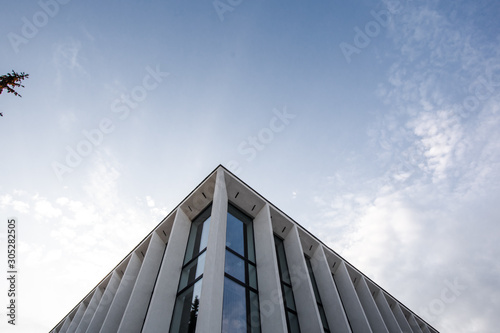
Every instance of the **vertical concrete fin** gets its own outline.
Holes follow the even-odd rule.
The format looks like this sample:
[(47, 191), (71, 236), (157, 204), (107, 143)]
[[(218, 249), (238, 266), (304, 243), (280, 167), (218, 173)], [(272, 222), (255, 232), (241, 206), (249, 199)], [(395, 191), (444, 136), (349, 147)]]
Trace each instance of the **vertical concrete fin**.
[(269, 206), (267, 202), (257, 215), (253, 221), (256, 257), (258, 278), (260, 314), (262, 332), (270, 332), (283, 333), (287, 332), (286, 316), (281, 295), (281, 283), (279, 278), (279, 274), (271, 219)]
[(341, 262), (334, 275), (334, 277), (340, 296), (341, 297), (351, 325), (354, 332), (359, 333), (372, 333), (372, 332), (363, 308), (358, 297), (352, 281), (344, 262)]
[(414, 333), (423, 333), (418, 324), (413, 314), (410, 314), (408, 321)]
[(150, 303), (155, 282), (158, 275), (160, 266), (165, 249), (165, 244), (157, 233), (153, 232), (141, 267), (129, 300), (119, 327), (117, 332), (124, 333), (133, 333), (140, 332), (144, 322), (149, 303)]
[(411, 333), (413, 332), (411, 328), (398, 303), (395, 303), (394, 308), (393, 306), (392, 310), (399, 325), (404, 333)]
[(117, 332), (119, 325), (128, 302), (134, 285), (141, 266), (142, 262), (138, 255), (134, 252), (132, 252), (126, 268), (108, 312), (102, 325), (100, 331), (104, 333), (109, 332)]
[(71, 323), (71, 324), (66, 332), (67, 333), (74, 333), (82, 319), (86, 309), (85, 303), (83, 302), (81, 302), (75, 315)]
[(318, 246), (318, 247), (311, 261), (314, 274), (324, 308), (327, 320), (331, 328), (335, 326), (335, 332), (344, 333), (351, 333), (350, 327), (339, 296), (338, 291), (333, 280), (325, 254), (323, 246)]
[(121, 280), (119, 273), (115, 270), (112, 274), (110, 279), (104, 292), (97, 308), (86, 332), (89, 333), (95, 333), (99, 332), (102, 325), (108, 312)]
[(287, 258), (289, 271), (292, 282), (292, 286), (299, 319), (300, 328), (302, 332), (323, 332), (323, 327), (315, 298), (313, 288), (309, 276), (300, 239), (298, 233), (297, 226), (294, 225), (288, 234), (284, 241), (284, 245)]
[(379, 311), (364, 277), (362, 275), (356, 287), (357, 293), (366, 315), (369, 323), (371, 327), (374, 332), (387, 333), (389, 332)]
[(178, 209), (173, 223), (171, 235), (175, 235), (175, 237), (170, 237), (163, 258), (159, 274), (154, 287), (153, 293), (142, 331), (144, 333), (163, 333), (169, 329), (176, 297), (179, 279), (182, 268), (188, 238), (191, 225), (191, 221), (181, 209)]
[(375, 296), (375, 300), (381, 314), (388, 329), (390, 333), (401, 333), (402, 331), (391, 309), (383, 292), (379, 291)]
[(223, 168), (217, 168), (216, 178), (209, 233), (208, 237), (204, 271), (200, 297), (199, 314), (197, 321), (196, 333), (209, 332), (220, 332), (222, 327), (222, 314), (223, 294), (224, 278), (225, 246), (228, 202), (228, 198)]
[(97, 287), (96, 288), (92, 297), (87, 307), (80, 323), (75, 331), (77, 333), (85, 333), (94, 315), (97, 308), (102, 297), (102, 292), (101, 288)]
[(65, 333), (69, 327), (71, 323), (71, 321), (70, 316), (67, 316), (63, 323), (63, 324), (60, 330), (58, 331), (61, 333)]

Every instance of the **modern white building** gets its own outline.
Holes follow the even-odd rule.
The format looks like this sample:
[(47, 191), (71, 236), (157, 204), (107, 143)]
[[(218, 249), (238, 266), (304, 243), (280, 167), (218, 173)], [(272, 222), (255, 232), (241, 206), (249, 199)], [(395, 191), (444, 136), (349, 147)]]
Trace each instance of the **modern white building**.
[(437, 333), (435, 329), (341, 257), (292, 219), (223, 167), (219, 166), (197, 187), (135, 248), (50, 331), (60, 333), (87, 332), (158, 333), (162, 332), (229, 333), (333, 332), (346, 333)]

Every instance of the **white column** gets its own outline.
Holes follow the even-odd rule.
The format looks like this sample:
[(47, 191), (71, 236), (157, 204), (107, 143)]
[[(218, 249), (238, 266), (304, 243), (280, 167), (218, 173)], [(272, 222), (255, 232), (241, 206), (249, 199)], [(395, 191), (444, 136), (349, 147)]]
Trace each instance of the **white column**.
[(165, 250), (165, 245), (160, 237), (155, 231), (153, 233), (135, 284), (118, 330), (121, 333), (133, 333), (140, 332), (143, 325), (147, 310), (151, 299), (155, 281), (157, 277), (163, 254)]
[(409, 320), (408, 320), (411, 327), (414, 333), (423, 333), (418, 324), (413, 314), (410, 314)]
[(403, 333), (412, 333), (412, 330), (401, 309), (399, 304), (397, 302), (392, 309), (396, 319), (398, 323), (401, 328)]
[(388, 330), (378, 309), (367, 284), (364, 277), (362, 275), (356, 287), (357, 294), (362, 305), (372, 330), (375, 332), (388, 333)]
[(86, 332), (89, 333), (95, 333), (99, 332), (102, 325), (107, 314), (113, 299), (120, 283), (121, 277), (120, 279), (119, 273), (115, 270), (112, 275), (109, 281), (97, 308), (93, 317)]
[(94, 315), (100, 301), (102, 297), (102, 290), (98, 287), (97, 286), (92, 297), (79, 325), (78, 326), (75, 332), (78, 333), (85, 333)]
[(272, 225), (270, 216), (269, 205), (266, 203), (253, 221), (257, 270), (259, 293), (260, 315), (262, 332), (285, 333), (287, 330), (286, 318), (281, 293), (281, 286), (276, 255)]
[(84, 302), (81, 302), (73, 319), (71, 323), (66, 332), (67, 333), (74, 333), (83, 317), (84, 314), (86, 309)]
[(368, 321), (358, 297), (344, 262), (342, 260), (334, 276), (337, 287), (342, 300), (353, 331), (355, 333), (373, 333), (369, 325)]
[(142, 263), (141, 260), (135, 252), (132, 252), (123, 276), (117, 290), (105, 319), (99, 332), (107, 333), (105, 332), (117, 332), (119, 325), (128, 302), (140, 268)]
[(378, 306), (379, 310), (390, 333), (401, 333), (402, 331), (398, 324), (396, 319), (391, 309), (383, 292), (379, 291), (375, 297), (375, 301)]
[(306, 264), (302, 247), (296, 225), (294, 225), (284, 241), (284, 245), (290, 274), (300, 327), (302, 332), (323, 332), (323, 328), (308, 271)]
[(325, 312), (329, 325), (332, 331), (340, 333), (349, 333), (351, 332), (348, 321), (343, 308), (337, 289), (333, 280), (325, 254), (322, 246), (318, 246), (311, 261), (314, 274)]
[(226, 227), (227, 219), (228, 199), (223, 169), (219, 168), (217, 171), (209, 233), (207, 242), (207, 246), (203, 279), (200, 297), (199, 314), (196, 327), (196, 333), (213, 332), (221, 332), (222, 324), (222, 315), (224, 275)]
[(166, 248), (158, 277), (154, 288), (153, 293), (142, 332), (145, 333), (161, 333), (165, 332), (169, 329), (176, 297), (180, 274), (182, 269), (187, 242), (191, 225), (191, 221), (183, 211), (179, 208), (177, 210), (168, 244)]

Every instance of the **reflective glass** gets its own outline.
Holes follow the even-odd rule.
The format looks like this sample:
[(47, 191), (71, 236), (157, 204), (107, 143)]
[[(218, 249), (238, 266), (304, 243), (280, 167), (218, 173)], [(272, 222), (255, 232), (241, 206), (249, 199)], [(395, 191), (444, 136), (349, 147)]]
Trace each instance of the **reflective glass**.
[(189, 284), (198, 278), (203, 273), (205, 260), (205, 256), (206, 252), (204, 252), (196, 259), (184, 268), (182, 271), (178, 290), (181, 290)]
[(206, 247), (207, 244), (208, 232), (210, 224), (210, 217), (208, 217), (204, 214), (191, 223), (191, 228), (190, 233), (188, 241), (184, 264), (188, 262)]
[(249, 299), (250, 297), (250, 317), (251, 329), (251, 333), (259, 333), (261, 332), (260, 327), (260, 317), (259, 304), (258, 297), (257, 293), (250, 291), (249, 294), (250, 294)]
[(247, 333), (246, 306), (246, 297), (245, 288), (239, 285), (235, 282), (226, 277), (224, 281), (223, 316), (222, 321), (222, 333)]
[(292, 288), (284, 284), (283, 285), (284, 296), (287, 308), (296, 311)]
[(257, 278), (256, 267), (252, 264), (248, 264), (249, 278), (249, 284), (252, 288), (257, 289)]
[(284, 246), (283, 242), (280, 238), (276, 237), (275, 238), (275, 244), (276, 246), (278, 263), (280, 271), (281, 279), (285, 282), (291, 284), (291, 282), (288, 271), (288, 267), (287, 265)]
[(248, 221), (246, 225), (246, 230), (248, 253), (248, 257), (247, 255), (248, 260), (254, 263), (255, 263), (255, 252), (254, 248), (253, 229), (253, 225), (252, 221)]
[(323, 326), (326, 331), (329, 331), (329, 328), (328, 323), (326, 318), (326, 314), (325, 314), (323, 306), (318, 306), (318, 308), (322, 322)]
[(244, 283), (245, 283), (245, 264), (244, 260), (243, 260), (232, 253), (230, 251), (226, 250), (225, 267), (225, 272), (228, 274)]
[(244, 250), (243, 222), (242, 222), (234, 216), (228, 212), (227, 217), (227, 221), (226, 242), (226, 246), (243, 256), (245, 255)]
[(289, 322), (289, 333), (300, 333), (300, 329), (298, 320), (297, 316), (293, 313), (291, 312), (287, 312), (287, 314)]
[(170, 333), (195, 333), (199, 304), (199, 299), (201, 291), (202, 280), (200, 280), (177, 297), (174, 309), (170, 331)]

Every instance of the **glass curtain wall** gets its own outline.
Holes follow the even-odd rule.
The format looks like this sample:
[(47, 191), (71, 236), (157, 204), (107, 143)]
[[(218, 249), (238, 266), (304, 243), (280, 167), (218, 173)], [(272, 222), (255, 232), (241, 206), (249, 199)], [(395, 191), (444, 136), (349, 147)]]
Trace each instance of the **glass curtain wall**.
[(330, 331), (326, 317), (323, 305), (322, 304), (317, 285), (313, 272), (310, 258), (309, 257), (305, 255), (305, 259), (307, 266), (308, 271), (311, 282), (314, 292), (315, 297), (322, 323), (323, 327), (325, 333), (330, 333)]
[(260, 333), (260, 322), (257, 277), (254, 245), (253, 224), (252, 219), (229, 203), (227, 217), (226, 244), (224, 290), (223, 303), (222, 333)]
[(173, 313), (170, 329), (170, 333), (195, 333), (199, 304), (207, 243), (210, 224), (211, 206), (206, 209), (193, 220), (190, 231), (184, 260), (178, 287), (178, 291)]
[(275, 235), (274, 238), (277, 258), (280, 277), (283, 299), (286, 315), (288, 331), (290, 333), (300, 333), (300, 328), (293, 293), (292, 287), (292, 283), (289, 272), (286, 257), (283, 240), (279, 237)]

